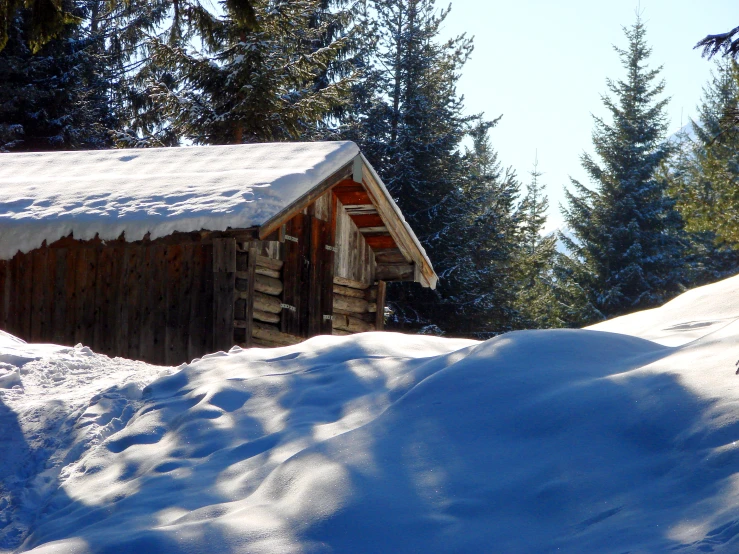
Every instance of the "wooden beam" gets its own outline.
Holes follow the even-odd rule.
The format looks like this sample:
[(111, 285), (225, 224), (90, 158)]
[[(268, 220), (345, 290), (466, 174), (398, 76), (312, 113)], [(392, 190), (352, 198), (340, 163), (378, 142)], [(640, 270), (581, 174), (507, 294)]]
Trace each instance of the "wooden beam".
[(365, 291), (359, 289), (347, 287), (339, 285), (333, 284), (333, 293), (340, 294), (346, 296), (357, 298), (365, 299)]
[(406, 262), (405, 258), (402, 253), (397, 247), (392, 249), (380, 249), (374, 250), (375, 260), (378, 265), (382, 265), (386, 264), (390, 265), (395, 264), (405, 264)]
[(363, 173), (364, 183), (372, 200), (395, 242), (401, 251), (406, 257), (406, 261), (415, 263), (418, 267), (419, 280), (424, 286), (435, 288), (438, 279), (428, 258), (424, 255), (422, 247), (413, 233), (407, 229), (403, 223), (403, 217), (399, 209), (392, 200), (386, 188), (364, 157), (365, 169)]
[(386, 300), (386, 283), (383, 279), (378, 281), (376, 308), (376, 319), (375, 324), (376, 330), (380, 331), (384, 330), (384, 311)]
[(387, 249), (392, 248), (398, 246), (392, 236), (388, 235), (376, 235), (374, 236), (366, 236), (365, 239), (368, 245), (373, 249)]
[(384, 281), (413, 281), (414, 279), (416, 265), (407, 265), (377, 265), (376, 270), (376, 279)]
[(228, 351), (234, 343), (234, 313), (236, 294), (235, 282), (236, 276), (236, 240), (232, 238), (220, 238), (213, 240), (213, 347), (215, 351)]
[(351, 218), (357, 226), (358, 228), (369, 227), (381, 226), (385, 226), (385, 223), (379, 215), (375, 213), (376, 214), (349, 214)]
[(283, 345), (291, 345), (300, 343), (303, 339), (297, 336), (291, 334), (280, 332), (278, 328), (272, 325), (258, 322), (253, 322), (253, 329), (252, 333), (255, 338)]
[(372, 205), (373, 203), (371, 199), (365, 190), (346, 190), (343, 189), (334, 191), (341, 204), (356, 206), (361, 205)]
[(365, 332), (374, 330), (374, 325), (352, 316), (335, 314), (333, 317), (332, 326), (333, 328), (352, 332)]
[(247, 291), (245, 320), (245, 342), (248, 348), (252, 346), (252, 337), (255, 297), (255, 288), (257, 260), (257, 246), (255, 240), (249, 243), (247, 266)]
[(370, 284), (345, 278), (338, 276), (334, 276), (333, 280), (334, 284), (348, 287), (363, 290), (367, 289)]
[(347, 164), (325, 179), (317, 184), (304, 195), (293, 202), (263, 224), (259, 229), (259, 238), (263, 240), (272, 233), (279, 230), (280, 227), (298, 213), (311, 204), (323, 194), (345, 180), (353, 183), (354, 160)]

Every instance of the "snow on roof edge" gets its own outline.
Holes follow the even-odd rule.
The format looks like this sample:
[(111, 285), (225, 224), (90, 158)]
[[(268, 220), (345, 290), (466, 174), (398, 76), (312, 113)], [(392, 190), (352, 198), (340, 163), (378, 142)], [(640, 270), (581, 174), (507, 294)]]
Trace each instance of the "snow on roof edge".
[(359, 152), (357, 144), (347, 141), (305, 143), (264, 143), (249, 145), (187, 147), (5, 154), (0, 154), (0, 259), (10, 259), (19, 251), (25, 253), (72, 234), (75, 239), (115, 240), (122, 236), (129, 242), (143, 239), (147, 234), (154, 239), (174, 233), (204, 230), (216, 231), (259, 226), (340, 168), (353, 160)]

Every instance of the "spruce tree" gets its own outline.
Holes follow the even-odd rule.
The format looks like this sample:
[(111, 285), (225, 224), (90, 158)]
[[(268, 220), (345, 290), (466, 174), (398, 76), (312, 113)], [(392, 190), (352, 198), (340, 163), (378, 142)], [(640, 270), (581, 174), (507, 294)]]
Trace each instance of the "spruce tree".
[(739, 207), (739, 133), (724, 125), (739, 109), (739, 67), (736, 62), (719, 61), (708, 85), (704, 88), (702, 102), (698, 109), (698, 121), (690, 121), (694, 136), (683, 137), (680, 147), (681, 163), (675, 164), (677, 173), (673, 175), (672, 184), (678, 207), (690, 231), (713, 233), (718, 241), (728, 244), (739, 245), (739, 224), (734, 216)]
[(437, 249), (449, 255), (437, 269), (440, 280), (439, 288), (440, 296), (439, 312), (443, 317), (438, 325), (453, 333), (484, 339), (523, 326), (517, 304), (517, 279), (519, 275), (522, 212), (519, 208), (520, 184), (511, 168), (503, 168), (489, 138), (489, 131), (498, 121), (485, 121), (480, 117), (471, 128), (472, 147), (464, 157), (465, 176), (449, 203), (451, 221), (442, 234)]
[(739, 208), (739, 134), (730, 123), (739, 108), (739, 66), (735, 61), (718, 60), (708, 83), (704, 88), (697, 121), (690, 121), (690, 131), (678, 134), (676, 151), (665, 168), (664, 173), (670, 184), (670, 194), (676, 198), (677, 208), (685, 222), (692, 248), (690, 260), (693, 284), (701, 284), (733, 274), (739, 265), (739, 227), (735, 215)]
[(610, 317), (654, 306), (678, 292), (681, 279), (680, 271), (683, 248), (679, 238), (680, 221), (666, 192), (666, 181), (658, 177), (657, 170), (669, 154), (670, 146), (665, 140), (667, 99), (658, 99), (665, 87), (664, 81), (657, 81), (661, 68), (649, 69), (646, 63), (651, 52), (646, 41), (646, 31), (639, 16), (634, 25), (624, 30), (628, 43), (627, 49), (616, 48), (627, 74), (623, 80), (606, 82), (613, 97), (603, 96), (603, 102), (612, 118), (612, 123), (596, 117), (593, 141), (597, 159), (583, 153), (582, 164), (595, 186), (592, 190), (573, 179), (574, 192), (567, 191), (568, 208), (562, 211), (574, 238), (559, 234), (570, 253), (564, 271), (586, 295), (590, 310), (600, 318)]
[[(197, 3), (182, 0), (173, 14), (165, 10), (143, 21), (142, 56), (146, 61), (136, 74), (133, 85), (132, 106), (135, 112), (128, 131), (122, 138), (137, 141), (148, 135), (152, 143), (172, 144), (184, 139), (200, 144), (215, 144), (306, 139), (324, 136), (327, 118), (343, 103), (353, 78), (349, 71), (338, 77), (334, 71), (350, 40), (348, 36), (339, 32), (350, 24), (350, 13), (344, 10), (330, 11), (323, 9), (323, 0), (305, 0), (298, 2), (256, 0), (251, 3), (255, 11), (256, 24), (252, 25), (226, 4), (224, 14), (209, 13)], [(164, 31), (158, 30), (165, 21), (171, 25)]]
[(66, 25), (60, 37), (46, 42), (39, 52), (34, 53), (29, 45), (31, 33), (31, 15), (29, 10), (20, 9), (9, 25), (9, 39), (6, 46), (0, 53), (0, 151), (31, 151), (105, 147), (109, 145), (108, 129), (114, 125), (114, 118), (106, 91), (104, 60), (97, 56), (96, 44), (98, 39), (89, 29), (89, 3), (79, 3), (74, 12), (82, 23)]
[(521, 216), (521, 240), (516, 257), (518, 272), (516, 280), (517, 294), (516, 308), (520, 315), (521, 326), (528, 328), (549, 328), (565, 326), (565, 322), (558, 306), (558, 299), (555, 294), (555, 285), (554, 266), (557, 255), (555, 234), (543, 235), (549, 203), (543, 191), (544, 187), (540, 180), (543, 174), (538, 170), (538, 157), (534, 162), (524, 198), (520, 208)]
[(458, 258), (466, 255), (466, 246), (451, 230), (459, 214), (461, 189), (466, 178), (464, 157), (460, 145), (471, 119), (462, 114), (462, 100), (455, 90), (460, 72), (472, 49), (472, 42), (463, 36), (444, 41), (440, 37), (442, 25), (449, 10), (437, 10), (433, 0), (377, 0), (373, 6), (377, 19), (377, 53), (369, 73), (373, 79), (373, 89), (362, 88), (359, 98), (368, 115), (353, 122), (352, 135), (360, 140), (361, 147), (380, 174), (427, 251), (441, 279), (437, 291), (399, 285), (389, 288), (389, 299), (396, 313), (391, 324), (414, 328), (431, 323), (450, 329), (457, 314), (461, 317), (467, 303), (452, 294), (449, 278)]

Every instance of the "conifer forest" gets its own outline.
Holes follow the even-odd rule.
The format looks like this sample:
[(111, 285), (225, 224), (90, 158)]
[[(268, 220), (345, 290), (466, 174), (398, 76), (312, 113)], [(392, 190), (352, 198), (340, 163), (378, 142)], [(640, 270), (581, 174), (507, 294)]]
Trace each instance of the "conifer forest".
[(665, 112), (671, 90), (651, 52), (648, 24), (638, 16), (626, 24), (616, 52), (623, 70), (605, 82), (602, 99), (608, 117), (593, 117), (592, 152), (579, 160), (589, 180), (563, 183), (568, 192), (561, 208), (566, 226), (546, 235), (548, 204), (541, 167), (512, 169), (497, 153), (495, 131), (500, 117), (468, 113), (457, 86), (475, 46), (469, 36), (446, 37), (442, 27), (452, 7), (429, 0), (230, 0), (216, 3), (197, 0), (64, 0), (45, 2), (0, 0), (0, 152), (157, 147), (297, 141), (353, 140), (377, 170), (428, 254), (440, 279), (435, 291), (393, 282), (388, 289), (387, 329), (483, 339), (512, 330), (580, 326), (660, 305), (685, 290), (739, 273), (739, 64), (739, 29), (699, 39), (715, 29), (700, 29), (694, 40), (714, 67), (690, 131), (669, 136)]

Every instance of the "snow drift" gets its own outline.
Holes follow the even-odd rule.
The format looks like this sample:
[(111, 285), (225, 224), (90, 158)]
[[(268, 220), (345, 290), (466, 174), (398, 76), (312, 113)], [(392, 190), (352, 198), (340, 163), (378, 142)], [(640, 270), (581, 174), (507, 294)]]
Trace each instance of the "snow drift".
[(0, 361), (17, 369), (20, 383), (0, 393), (2, 477), (0, 484), (0, 548), (39, 553), (134, 552), (247, 552), (251, 553), (394, 552), (737, 552), (739, 545), (739, 376), (735, 375), (739, 329), (739, 277), (690, 292), (662, 308), (608, 322), (589, 330), (528, 331), (507, 334), (483, 343), (385, 333), (315, 338), (293, 347), (219, 352), (179, 368), (162, 368), (93, 354), (89, 349), (26, 345), (6, 335), (0, 345)]

